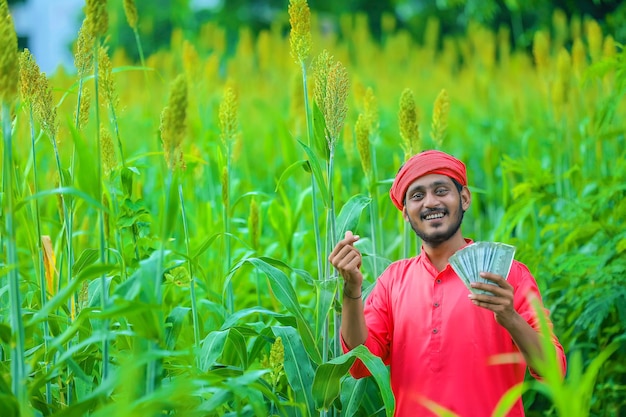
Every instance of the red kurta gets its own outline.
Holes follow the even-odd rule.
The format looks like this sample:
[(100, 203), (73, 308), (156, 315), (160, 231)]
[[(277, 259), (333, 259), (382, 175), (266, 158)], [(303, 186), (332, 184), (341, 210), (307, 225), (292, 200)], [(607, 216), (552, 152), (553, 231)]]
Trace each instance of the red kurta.
[[(526, 364), (507, 331), (495, 321), (494, 313), (474, 305), (468, 297), (469, 292), (449, 264), (439, 274), (423, 251), (418, 257), (393, 262), (379, 278), (375, 287), (365, 302), (365, 316), (369, 336), (364, 344), (390, 367), (391, 384), (396, 400), (396, 417), (436, 416), (424, 404), (437, 403), (461, 417), (490, 417), (498, 402), (508, 389), (524, 380)], [(514, 261), (507, 279), (514, 288), (514, 308), (535, 329), (539, 332), (539, 321), (532, 308), (529, 295), (540, 296), (535, 279), (524, 264)], [(370, 375), (362, 363), (357, 360), (350, 373), (357, 378)], [(524, 415), (523, 403), (519, 398), (509, 413), (510, 417)], [(566, 362), (562, 346), (554, 336), (553, 341), (563, 370)], [(342, 339), (344, 353), (349, 350)], [(512, 356), (519, 362), (510, 364)]]

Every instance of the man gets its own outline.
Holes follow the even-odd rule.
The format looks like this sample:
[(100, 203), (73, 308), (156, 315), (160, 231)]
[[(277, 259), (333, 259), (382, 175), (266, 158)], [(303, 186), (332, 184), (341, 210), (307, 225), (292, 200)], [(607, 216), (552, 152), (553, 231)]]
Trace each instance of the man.
[[(363, 276), (360, 271), (361, 255), (354, 245), (359, 238), (350, 232), (337, 245), (328, 258), (344, 279), (341, 334), (344, 352), (363, 344), (390, 366), (391, 384), (396, 400), (396, 417), (438, 416), (437, 411), (448, 410), (462, 417), (490, 417), (499, 400), (509, 389), (523, 381), (528, 363), (533, 376), (538, 377), (532, 366), (544, 358), (539, 331), (539, 318), (533, 306), (533, 300), (542, 301), (535, 279), (524, 264), (514, 261), (507, 278), (486, 271), (480, 274), (497, 285), (474, 283), (473, 288), (491, 291), (493, 295), (471, 294), (448, 263), (449, 257), (473, 241), (462, 236), (461, 225), (464, 213), (470, 207), (471, 195), (467, 185), (466, 167), (461, 161), (446, 153), (431, 150), (413, 156), (400, 169), (390, 191), (391, 200), (422, 241), (422, 250), (418, 256), (394, 262), (383, 272), (364, 304), (361, 298)], [(552, 342), (563, 374), (566, 366), (563, 349), (556, 337), (552, 334)], [(350, 372), (356, 378), (370, 375), (363, 364), (357, 360)], [(523, 416), (525, 411), (519, 398), (507, 416)]]

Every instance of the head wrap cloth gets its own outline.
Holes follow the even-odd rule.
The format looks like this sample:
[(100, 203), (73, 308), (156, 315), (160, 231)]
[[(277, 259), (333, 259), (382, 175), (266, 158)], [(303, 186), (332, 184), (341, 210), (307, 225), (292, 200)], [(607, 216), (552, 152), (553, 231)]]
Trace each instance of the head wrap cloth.
[(404, 198), (410, 184), (421, 176), (432, 174), (438, 174), (445, 175), (456, 180), (463, 186), (467, 186), (467, 177), (465, 164), (461, 161), (450, 155), (440, 151), (434, 150), (428, 150), (415, 155), (408, 160), (400, 169), (396, 177), (390, 190), (390, 197), (396, 207), (401, 211), (404, 206)]

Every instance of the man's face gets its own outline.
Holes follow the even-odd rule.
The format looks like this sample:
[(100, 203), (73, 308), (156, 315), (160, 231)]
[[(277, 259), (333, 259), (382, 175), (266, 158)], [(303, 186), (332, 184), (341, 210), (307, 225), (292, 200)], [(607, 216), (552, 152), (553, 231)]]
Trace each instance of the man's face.
[(408, 187), (403, 212), (404, 217), (411, 225), (416, 234), (420, 237), (425, 244), (435, 247), (448, 240), (459, 231), (465, 210), (469, 207), (470, 199), (469, 191), (466, 186), (459, 192), (451, 179), (445, 175), (431, 174), (417, 179)]

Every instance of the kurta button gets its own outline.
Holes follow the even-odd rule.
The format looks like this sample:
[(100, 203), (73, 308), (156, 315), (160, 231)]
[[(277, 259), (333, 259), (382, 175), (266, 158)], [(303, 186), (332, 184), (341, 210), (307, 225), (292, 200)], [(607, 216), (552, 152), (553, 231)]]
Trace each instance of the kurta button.
[(440, 304), (436, 302), (435, 304), (434, 302), (434, 307), (438, 307), (439, 305)]
[(437, 329), (433, 329), (433, 333), (435, 334), (439, 331)]
[(441, 279), (437, 279), (436, 282), (437, 283), (441, 283)]

